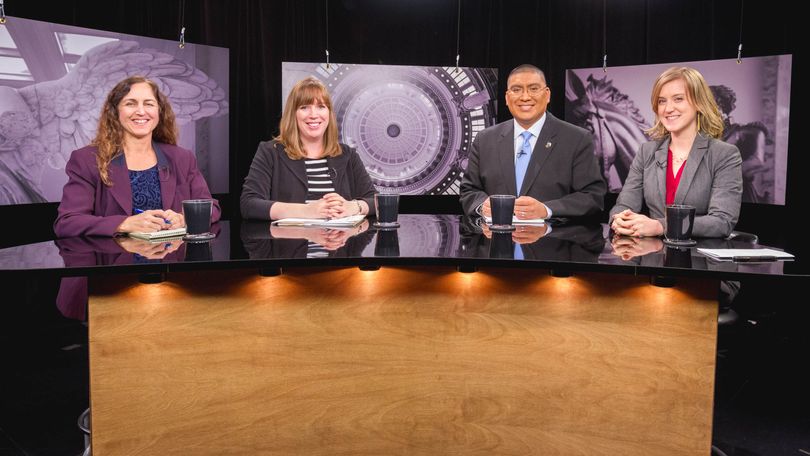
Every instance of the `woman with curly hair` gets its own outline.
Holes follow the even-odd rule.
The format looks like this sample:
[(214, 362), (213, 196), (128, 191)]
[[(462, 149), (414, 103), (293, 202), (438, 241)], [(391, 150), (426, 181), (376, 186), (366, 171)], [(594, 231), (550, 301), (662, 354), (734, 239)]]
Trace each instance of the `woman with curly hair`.
[[(172, 108), (167, 98), (153, 81), (141, 76), (132, 76), (118, 83), (109, 93), (102, 109), (96, 137), (89, 146), (73, 151), (65, 169), (68, 176), (54, 226), (57, 237), (89, 235), (111, 236), (133, 232), (148, 232), (185, 227), (185, 221), (182, 212), (182, 201), (188, 199), (210, 199), (211, 195), (207, 185), (197, 166), (194, 153), (177, 145), (177, 129)], [(213, 223), (220, 218), (219, 203), (215, 199), (211, 217)]]

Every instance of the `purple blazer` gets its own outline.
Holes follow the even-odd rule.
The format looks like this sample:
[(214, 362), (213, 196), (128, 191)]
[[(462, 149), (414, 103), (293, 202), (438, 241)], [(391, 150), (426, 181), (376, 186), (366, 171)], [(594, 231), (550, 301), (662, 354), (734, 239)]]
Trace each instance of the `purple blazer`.
[[(112, 160), (108, 170), (113, 186), (105, 186), (101, 180), (96, 163), (97, 146), (89, 146), (73, 151), (65, 169), (69, 179), (63, 189), (63, 193), (54, 227), (55, 234), (58, 238), (90, 235), (113, 236), (122, 221), (133, 214), (132, 194), (125, 158), (121, 155)], [(177, 146), (159, 143), (153, 143), (157, 157), (163, 208), (182, 213), (182, 201), (188, 199), (210, 199), (211, 195), (206, 182), (197, 167), (195, 155), (190, 151)], [(212, 223), (220, 219), (221, 211), (218, 201), (214, 200), (211, 218)]]

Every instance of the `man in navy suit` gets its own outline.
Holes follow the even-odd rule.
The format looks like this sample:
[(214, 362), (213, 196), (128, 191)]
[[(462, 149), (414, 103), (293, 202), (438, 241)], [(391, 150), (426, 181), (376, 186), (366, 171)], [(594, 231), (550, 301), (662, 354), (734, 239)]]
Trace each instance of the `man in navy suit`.
[[(594, 151), (592, 135), (586, 130), (561, 120), (546, 111), (550, 98), (550, 91), (543, 72), (533, 65), (524, 64), (513, 69), (507, 80), (506, 103), (514, 119), (489, 127), (478, 134), (472, 146), (468, 165), (460, 186), (460, 201), (466, 214), (490, 216), (489, 195), (500, 194), (516, 195), (515, 216), (520, 219), (585, 216), (599, 214), (603, 208), (606, 185), (601, 175)], [(525, 166), (525, 176), (519, 190), (516, 184), (516, 162), (522, 159), (528, 160)]]

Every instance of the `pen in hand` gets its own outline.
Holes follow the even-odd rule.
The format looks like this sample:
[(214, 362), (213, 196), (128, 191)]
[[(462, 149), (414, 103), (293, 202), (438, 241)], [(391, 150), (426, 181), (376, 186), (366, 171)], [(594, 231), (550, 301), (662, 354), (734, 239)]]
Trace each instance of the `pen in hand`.
[[(136, 213), (134, 214), (140, 214), (144, 212), (145, 211), (139, 208), (135, 208), (133, 211)], [(170, 225), (171, 223), (172, 222), (165, 218), (163, 219), (165, 223)]]

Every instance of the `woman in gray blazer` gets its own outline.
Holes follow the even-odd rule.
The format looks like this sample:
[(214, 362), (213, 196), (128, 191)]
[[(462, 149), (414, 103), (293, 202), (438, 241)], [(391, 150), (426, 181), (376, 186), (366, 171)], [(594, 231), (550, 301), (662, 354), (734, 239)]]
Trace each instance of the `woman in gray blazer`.
[(280, 124), (280, 134), (272, 140), (260, 143), (243, 186), (240, 202), (241, 213), (244, 218), (266, 220), (291, 217), (310, 218), (335, 218), (363, 214), (374, 215), (373, 195), (375, 191), (370, 178), (358, 154), (351, 148), (338, 142), (337, 122), (327, 88), (317, 78), (309, 77), (298, 82), (289, 93)]
[[(696, 237), (724, 237), (730, 234), (738, 219), (741, 204), (742, 186), (741, 155), (736, 147), (719, 140), (723, 131), (723, 122), (713, 96), (703, 76), (696, 69), (685, 67), (673, 67), (662, 73), (654, 84), (651, 101), (656, 118), (655, 125), (646, 132), (653, 140), (642, 145), (636, 154), (616, 204), (610, 212), (611, 227), (616, 234), (634, 236), (662, 236), (666, 231), (666, 206), (672, 204), (692, 205), (697, 209), (692, 234)], [(647, 207), (647, 215), (641, 213), (643, 207)]]

